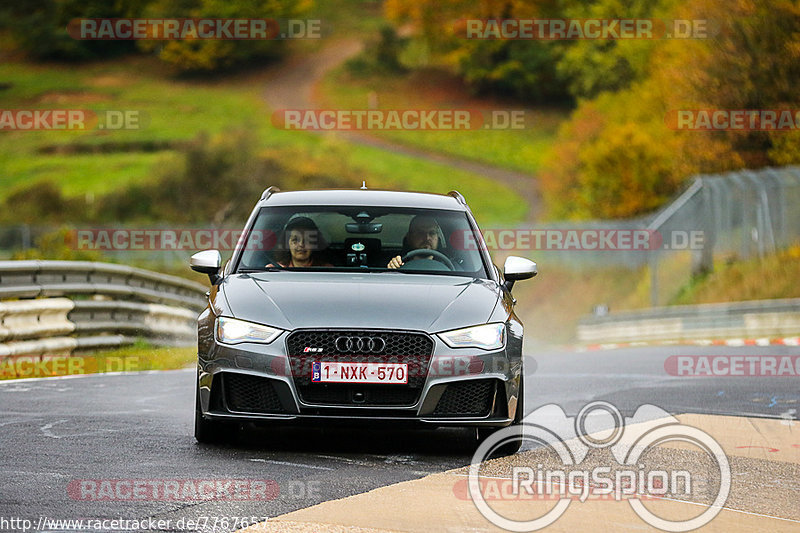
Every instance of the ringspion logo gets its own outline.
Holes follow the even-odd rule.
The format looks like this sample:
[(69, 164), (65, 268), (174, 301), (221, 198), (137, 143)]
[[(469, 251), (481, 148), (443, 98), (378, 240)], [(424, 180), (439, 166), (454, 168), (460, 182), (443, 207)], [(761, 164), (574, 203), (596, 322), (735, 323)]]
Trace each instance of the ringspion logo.
[[(496, 431), (479, 446), (471, 461), (468, 480), (469, 495), (479, 512), (494, 525), (509, 531), (536, 531), (551, 525), (562, 516), (574, 501), (584, 502), (591, 497), (627, 501), (635, 513), (647, 524), (666, 531), (679, 532), (691, 531), (705, 525), (715, 518), (727, 500), (731, 485), (730, 462), (721, 447), (711, 436), (697, 428), (683, 424), (660, 408), (646, 404), (639, 407), (632, 417), (624, 417), (616, 407), (607, 402), (598, 401), (587, 404), (575, 417), (568, 417), (561, 407), (554, 404), (544, 406), (524, 417), (521, 428), (512, 426)], [(676, 442), (696, 448), (710, 457), (716, 464), (710, 474), (719, 473), (719, 485), (710, 504), (697, 504), (704, 510), (693, 518), (673, 520), (658, 514), (659, 508), (648, 508), (641, 501), (673, 495), (692, 496), (698, 489), (697, 476), (687, 469), (646, 469), (641, 463), (649, 450), (669, 442)], [(501, 487), (489, 482), (489, 477), (481, 475), (481, 468), (498, 448), (521, 439), (542, 446), (555, 453), (560, 463), (555, 468), (513, 467), (511, 483)], [(536, 499), (557, 500), (556, 504), (539, 516), (529, 520), (521, 520), (503, 515), (486, 502), (498, 499)], [(591, 467), (581, 466), (591, 449), (609, 448), (614, 463)], [(598, 433), (589, 431), (590, 420), (599, 418), (612, 428)], [(508, 490), (487, 494), (490, 487)], [(710, 472), (700, 471), (698, 477), (707, 478)]]

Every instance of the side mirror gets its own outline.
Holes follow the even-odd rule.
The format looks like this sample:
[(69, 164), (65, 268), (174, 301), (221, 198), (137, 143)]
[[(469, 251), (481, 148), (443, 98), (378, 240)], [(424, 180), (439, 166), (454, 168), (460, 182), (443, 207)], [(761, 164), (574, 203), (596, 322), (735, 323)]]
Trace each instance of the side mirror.
[(503, 274), (506, 281), (505, 286), (510, 292), (516, 281), (528, 279), (536, 276), (538, 272), (536, 263), (530, 260), (524, 258), (513, 256), (509, 256), (504, 263)]
[(191, 269), (197, 272), (203, 273), (208, 275), (212, 285), (216, 285), (221, 279), (219, 273), (222, 260), (219, 250), (207, 250), (198, 252), (191, 256), (190, 261), (190, 265)]

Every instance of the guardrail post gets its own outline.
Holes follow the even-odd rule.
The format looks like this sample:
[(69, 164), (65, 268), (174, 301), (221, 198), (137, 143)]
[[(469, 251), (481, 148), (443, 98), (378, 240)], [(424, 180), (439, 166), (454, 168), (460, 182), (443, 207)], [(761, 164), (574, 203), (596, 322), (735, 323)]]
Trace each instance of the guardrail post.
[(713, 254), (716, 237), (715, 225), (717, 208), (716, 204), (713, 200), (713, 192), (705, 178), (699, 178), (702, 185), (702, 201), (700, 211), (703, 215), (703, 223), (701, 224), (703, 233), (703, 245), (701, 249), (692, 251), (692, 265), (691, 272), (692, 276), (702, 275), (713, 271)]
[(652, 250), (649, 252), (650, 258), (649, 264), (650, 276), (650, 301), (651, 307), (658, 307), (658, 250)]

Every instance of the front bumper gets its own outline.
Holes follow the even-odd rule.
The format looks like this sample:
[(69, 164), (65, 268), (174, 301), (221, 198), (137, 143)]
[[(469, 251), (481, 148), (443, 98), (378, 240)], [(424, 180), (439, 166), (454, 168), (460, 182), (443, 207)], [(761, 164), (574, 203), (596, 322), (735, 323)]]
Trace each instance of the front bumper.
[[(407, 423), (425, 426), (487, 426), (502, 427), (512, 423), (516, 409), (521, 371), (521, 351), (513, 341), (502, 350), (493, 352), (450, 348), (436, 337), (416, 332), (429, 338), (433, 344), (432, 352), (422, 366), (413, 392), (405, 385), (385, 385), (351, 384), (343, 386), (310, 385), (294, 365), (298, 361), (288, 356), (287, 338), (292, 333), (287, 331), (269, 345), (246, 343), (230, 346), (212, 340), (200, 349), (198, 363), (198, 389), (202, 413), (205, 418), (274, 423), (328, 422), (335, 423)], [(310, 394), (318, 390), (326, 394)]]

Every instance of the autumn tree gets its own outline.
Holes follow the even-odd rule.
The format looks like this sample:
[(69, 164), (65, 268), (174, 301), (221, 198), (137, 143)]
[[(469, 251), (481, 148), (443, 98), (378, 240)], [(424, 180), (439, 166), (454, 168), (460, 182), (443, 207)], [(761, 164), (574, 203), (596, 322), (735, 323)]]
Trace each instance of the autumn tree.
[[(271, 40), (229, 40), (183, 39), (166, 41), (139, 41), (139, 47), (146, 51), (155, 51), (161, 59), (183, 71), (211, 71), (243, 63), (255, 59), (278, 58), (284, 51), (285, 42), (279, 39)], [(313, 0), (155, 0), (147, 8), (146, 15), (151, 18), (254, 18), (281, 19), (300, 18), (309, 11)]]

